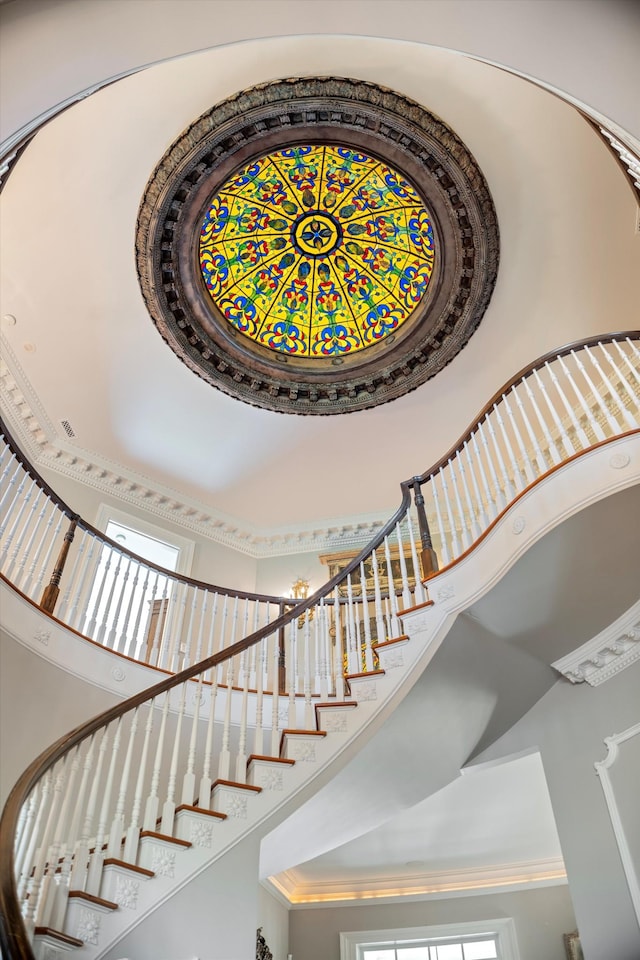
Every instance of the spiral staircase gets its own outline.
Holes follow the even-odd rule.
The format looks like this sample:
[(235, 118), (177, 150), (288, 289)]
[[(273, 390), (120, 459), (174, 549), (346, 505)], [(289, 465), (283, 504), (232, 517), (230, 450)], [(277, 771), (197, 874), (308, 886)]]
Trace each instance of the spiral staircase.
[[(3, 547), (1, 557), (8, 629), (36, 636), (46, 628), (50, 652), (65, 634), (148, 676), (153, 669), (163, 678), (65, 735), (31, 763), (12, 790), (0, 824), (2, 943), (6, 957), (48, 959), (67, 951), (95, 960), (109, 953), (128, 932), (203, 872), (213, 868), (250, 836), (260, 838), (286, 820), (345, 764), (391, 716), (445, 640), (456, 617), (493, 586), (529, 547), (574, 512), (640, 481), (640, 336), (633, 332), (591, 338), (538, 359), (497, 391), (457, 443), (430, 470), (401, 483), (401, 505), (381, 531), (342, 571), (303, 602), (221, 589), (169, 573), (127, 552), (76, 515), (40, 478), (4, 429), (2, 459)], [(151, 637), (142, 612), (150, 597), (166, 606)]]

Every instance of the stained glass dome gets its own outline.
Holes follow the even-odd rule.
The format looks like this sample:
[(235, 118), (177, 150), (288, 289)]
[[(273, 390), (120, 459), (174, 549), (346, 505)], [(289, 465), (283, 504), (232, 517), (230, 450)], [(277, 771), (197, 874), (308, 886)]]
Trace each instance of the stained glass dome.
[(402, 326), (422, 300), (433, 272), (436, 253), (432, 219), (416, 189), (394, 168), (365, 153), (334, 144), (292, 146), (274, 151), (250, 162), (225, 181), (210, 200), (200, 230), (198, 263), (208, 292), (224, 319), (243, 335), (274, 352), (311, 359), (333, 358), (356, 353), (383, 341)]

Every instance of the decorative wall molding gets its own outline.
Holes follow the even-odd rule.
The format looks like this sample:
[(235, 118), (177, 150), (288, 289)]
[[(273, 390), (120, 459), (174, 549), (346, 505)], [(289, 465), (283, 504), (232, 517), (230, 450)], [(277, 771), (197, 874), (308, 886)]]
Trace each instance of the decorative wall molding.
[(619, 758), (621, 745), (632, 738), (640, 734), (640, 723), (636, 723), (621, 733), (605, 738), (604, 742), (607, 748), (607, 754), (604, 760), (594, 763), (596, 772), (599, 778), (604, 792), (609, 814), (615, 835), (627, 882), (637, 919), (640, 924), (640, 881), (626, 837), (624, 828), (616, 800), (613, 785), (610, 777), (609, 770)]
[(86, 449), (59, 435), (6, 339), (1, 337), (2, 357), (0, 361), (0, 401), (8, 425), (29, 461), (39, 470), (50, 470), (165, 520), (179, 525), (203, 537), (256, 559), (307, 552), (333, 552), (341, 549), (362, 547), (372, 539), (394, 510), (393, 506), (380, 511), (347, 518), (329, 518), (312, 525), (307, 523), (265, 528), (249, 524), (193, 498), (186, 497), (178, 491)]
[(294, 868), (269, 879), (270, 883), (293, 905), (369, 899), (388, 899), (400, 900), (406, 897), (425, 899), (458, 893), (465, 895), (484, 894), (507, 886), (519, 889), (535, 886), (567, 883), (566, 872), (562, 858), (556, 858), (497, 865), (481, 868), (431, 872), (408, 877), (404, 875), (375, 878), (369, 877), (360, 880), (342, 879), (322, 881), (305, 881)]
[(573, 683), (586, 682), (593, 686), (599, 685), (640, 659), (640, 599), (615, 621), (596, 636), (566, 656), (550, 665)]

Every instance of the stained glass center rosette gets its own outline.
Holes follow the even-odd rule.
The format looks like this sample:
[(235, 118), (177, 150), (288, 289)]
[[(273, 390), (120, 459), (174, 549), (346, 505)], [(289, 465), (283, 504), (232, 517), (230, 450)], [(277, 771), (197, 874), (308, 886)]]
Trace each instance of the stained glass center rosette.
[(304, 145), (275, 151), (251, 162), (225, 182), (210, 201), (200, 228), (199, 265), (208, 293), (224, 319), (245, 337), (275, 352), (307, 359), (332, 359), (349, 356), (387, 340), (404, 325), (424, 297), (433, 273), (436, 254), (432, 219), (414, 187), (392, 167), (368, 155), (336, 145)]

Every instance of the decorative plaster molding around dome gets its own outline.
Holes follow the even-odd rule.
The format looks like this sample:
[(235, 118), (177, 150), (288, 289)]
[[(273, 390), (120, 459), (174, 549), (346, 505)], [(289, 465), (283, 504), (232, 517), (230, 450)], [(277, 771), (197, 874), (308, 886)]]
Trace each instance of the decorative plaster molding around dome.
[(435, 375), (461, 351), (482, 319), (496, 282), (499, 254), (498, 222), (489, 189), (474, 158), (450, 128), (420, 105), (372, 83), (336, 78), (278, 80), (237, 94), (201, 116), (170, 146), (148, 183), (139, 211), (136, 242), (138, 276), (149, 312), (163, 338), (186, 365), (213, 386), (238, 399), (279, 413), (334, 414), (365, 409), (404, 395)]
[(6, 339), (2, 336), (2, 357), (0, 361), (0, 397), (2, 409), (11, 429), (30, 462), (39, 469), (49, 469), (187, 529), (255, 559), (314, 551), (318, 552), (361, 547), (371, 540), (387, 520), (390, 510), (344, 518), (327, 518), (313, 524), (305, 523), (269, 528), (260, 528), (240, 520), (173, 489), (58, 436), (55, 428)]

